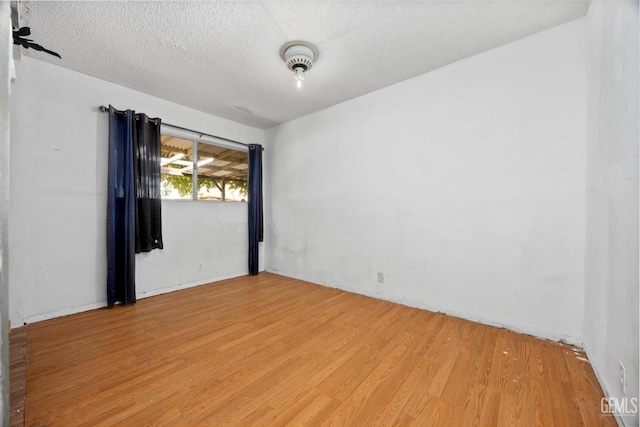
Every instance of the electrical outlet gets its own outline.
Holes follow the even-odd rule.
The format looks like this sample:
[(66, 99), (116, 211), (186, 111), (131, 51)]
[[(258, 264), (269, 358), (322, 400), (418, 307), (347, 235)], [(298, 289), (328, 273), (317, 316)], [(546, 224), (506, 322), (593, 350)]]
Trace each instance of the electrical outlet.
[(199, 261), (201, 262), (198, 262), (198, 271), (203, 271), (205, 267), (205, 263), (203, 261)]
[(382, 272), (378, 272), (377, 275), (378, 284), (379, 283), (384, 283), (384, 274)]
[(626, 369), (622, 361), (619, 361), (619, 380), (620, 386), (624, 394), (626, 394), (627, 388), (627, 384)]

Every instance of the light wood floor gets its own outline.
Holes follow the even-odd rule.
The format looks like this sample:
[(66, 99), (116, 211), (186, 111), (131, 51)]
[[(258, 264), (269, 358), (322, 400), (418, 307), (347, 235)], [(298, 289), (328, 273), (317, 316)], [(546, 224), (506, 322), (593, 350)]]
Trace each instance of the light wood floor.
[(10, 427), (22, 427), (24, 424), (24, 414), (26, 387), (26, 373), (27, 331), (25, 326), (11, 330), (10, 335), (10, 394)]
[(616, 425), (614, 419), (600, 414), (600, 398), (604, 395), (584, 354), (567, 346), (439, 314), (360, 296), (267, 273), (254, 277), (245, 277), (140, 300), (135, 306), (96, 310), (27, 326), (27, 373), (25, 425), (87, 426), (200, 425), (312, 425), (517, 426)]

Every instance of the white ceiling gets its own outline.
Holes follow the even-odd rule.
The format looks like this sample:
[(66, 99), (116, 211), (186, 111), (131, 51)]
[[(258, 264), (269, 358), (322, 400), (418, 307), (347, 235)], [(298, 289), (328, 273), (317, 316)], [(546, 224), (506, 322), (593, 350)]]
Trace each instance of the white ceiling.
[[(27, 55), (235, 121), (264, 128), (296, 118), (398, 82), (585, 15), (590, 3), (583, 1), (506, 0), (444, 1), (326, 1), (263, 0), (259, 1), (155, 2), (26, 2), (19, 2), (20, 26), (31, 26), (33, 41), (61, 54), (62, 60), (34, 50), (22, 51)], [(292, 74), (279, 56), (280, 46), (291, 40), (306, 40), (319, 47), (319, 59), (308, 73), (302, 89), (296, 89)]]

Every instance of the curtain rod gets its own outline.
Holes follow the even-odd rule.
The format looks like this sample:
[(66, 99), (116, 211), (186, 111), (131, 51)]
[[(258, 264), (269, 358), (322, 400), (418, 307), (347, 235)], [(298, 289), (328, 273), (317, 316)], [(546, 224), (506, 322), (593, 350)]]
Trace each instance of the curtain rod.
[[(170, 127), (186, 131), (193, 132), (200, 135), (201, 137), (204, 136), (212, 137), (218, 139), (229, 142), (242, 145), (248, 147), (253, 144), (248, 144), (230, 139), (198, 131), (179, 126), (171, 124), (165, 122), (161, 122), (161, 125)], [(99, 111), (104, 112), (108, 112), (109, 108), (103, 105), (98, 107)], [(262, 151), (264, 151), (264, 147), (262, 147)]]

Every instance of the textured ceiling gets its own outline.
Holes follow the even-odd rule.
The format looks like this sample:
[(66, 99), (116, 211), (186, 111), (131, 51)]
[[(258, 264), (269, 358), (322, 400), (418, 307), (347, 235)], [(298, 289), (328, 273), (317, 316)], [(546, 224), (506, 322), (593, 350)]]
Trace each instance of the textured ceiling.
[[(156, 2), (19, 2), (20, 25), (31, 27), (34, 41), (62, 55), (62, 60), (33, 50), (22, 51), (27, 55), (235, 121), (264, 128), (293, 119), (364, 94), (585, 15), (590, 3), (582, 1), (526, 1), (522, 0), (430, 1), (290, 1), (265, 0), (261, 1)], [(321, 56), (308, 73), (302, 89), (296, 89), (292, 74), (279, 56), (279, 49), (285, 42), (296, 39), (309, 41), (318, 47)]]

